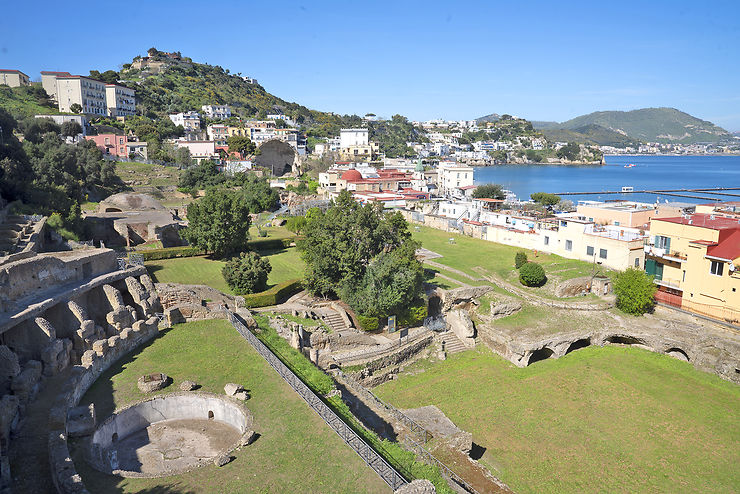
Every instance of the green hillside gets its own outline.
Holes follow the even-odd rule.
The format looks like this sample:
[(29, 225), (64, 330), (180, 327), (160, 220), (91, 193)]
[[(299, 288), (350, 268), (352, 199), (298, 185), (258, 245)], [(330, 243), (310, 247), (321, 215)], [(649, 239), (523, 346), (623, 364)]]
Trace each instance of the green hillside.
[(39, 83), (34, 85), (16, 87), (12, 88), (4, 85), (0, 86), (0, 107), (7, 111), (17, 119), (20, 119), (37, 114), (55, 114), (59, 113), (56, 107), (49, 102), (48, 96)]
[(590, 144), (620, 147), (636, 147), (640, 142), (613, 130), (594, 124), (589, 124), (584, 126), (571, 129), (549, 128), (542, 129), (543, 133), (548, 140), (554, 142), (576, 142), (580, 144)]
[(729, 139), (730, 135), (726, 130), (713, 124), (672, 108), (646, 108), (627, 112), (621, 111), (603, 111), (577, 117), (560, 124), (558, 128), (570, 130), (575, 130), (591, 125), (597, 125), (641, 141), (689, 144), (699, 142), (716, 142)]
[(298, 123), (310, 127), (329, 126), (328, 131), (338, 130), (348, 117), (312, 110), (300, 104), (286, 101), (269, 93), (261, 85), (244, 80), (240, 74), (233, 74), (228, 70), (219, 66), (197, 63), (186, 57), (172, 58), (161, 52), (150, 51), (150, 61), (158, 61), (164, 65), (153, 70), (146, 67), (142, 69), (133, 68), (131, 64), (125, 64), (119, 75), (120, 79), (136, 90), (137, 110), (151, 117), (168, 113), (193, 110), (200, 111), (202, 105), (211, 104), (229, 104), (236, 115), (244, 117), (263, 117), (269, 113), (282, 113), (290, 117)]

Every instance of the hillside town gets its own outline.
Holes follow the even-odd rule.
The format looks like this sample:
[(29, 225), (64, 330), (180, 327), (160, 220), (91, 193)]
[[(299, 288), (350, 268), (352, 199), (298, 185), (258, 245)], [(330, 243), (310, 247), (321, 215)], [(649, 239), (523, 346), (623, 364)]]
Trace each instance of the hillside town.
[[(395, 494), (551, 492), (725, 492), (737, 486), (737, 388), (740, 378), (740, 186), (720, 177), (714, 185), (687, 183), (678, 188), (627, 185), (599, 192), (586, 183), (559, 193), (552, 181), (535, 181), (535, 193), (482, 175), (481, 171), (547, 169), (584, 171), (606, 168), (606, 155), (708, 155), (732, 161), (740, 151), (740, 139), (709, 122), (696, 133), (719, 136), (714, 141), (670, 137), (648, 142), (596, 123), (567, 128), (556, 122), (534, 122), (508, 113), (469, 120), (387, 118), (321, 112), (272, 96), (252, 77), (153, 48), (116, 69), (87, 75), (45, 70), (33, 77), (17, 69), (0, 69), (0, 494), (118, 492), (386, 492)], [(609, 164), (618, 177), (632, 177), (634, 163)], [(649, 108), (679, 118), (695, 118), (672, 109)]]

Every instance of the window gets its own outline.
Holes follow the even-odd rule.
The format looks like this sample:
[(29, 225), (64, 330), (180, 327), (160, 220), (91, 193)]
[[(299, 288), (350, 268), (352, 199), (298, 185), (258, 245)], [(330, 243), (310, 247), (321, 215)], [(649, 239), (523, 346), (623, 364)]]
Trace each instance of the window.
[(592, 246), (587, 246), (586, 253), (589, 256), (593, 256), (594, 254), (594, 247)]
[(566, 240), (565, 247), (566, 250), (568, 251), (572, 251), (572, 241), (570, 240)]
[(710, 275), (711, 274), (719, 276), (722, 276), (723, 272), (723, 263), (719, 261), (711, 261), (710, 271)]
[(544, 245), (549, 245), (549, 236), (545, 236), (544, 239)]
[(656, 248), (660, 248), (668, 250), (670, 249), (670, 237), (663, 236), (659, 235), (656, 235), (655, 240), (655, 246)]
[(605, 249), (600, 249), (599, 256), (602, 259), (607, 259), (607, 250)]
[[(634, 262), (634, 267), (637, 268), (638, 268), (640, 263), (640, 259), (638, 258), (636, 258)], [(684, 273), (685, 275), (685, 270)]]
[(560, 226), (565, 227), (567, 226), (567, 222), (565, 221), (561, 221), (560, 224)]
[(614, 224), (616, 226), (620, 226), (620, 222), (619, 221), (615, 221)]

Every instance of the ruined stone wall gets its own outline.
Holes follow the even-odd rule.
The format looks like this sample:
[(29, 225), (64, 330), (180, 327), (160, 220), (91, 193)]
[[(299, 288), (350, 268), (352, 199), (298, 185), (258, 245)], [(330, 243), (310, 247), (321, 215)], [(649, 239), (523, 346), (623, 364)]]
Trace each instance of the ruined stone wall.
[[(5, 493), (10, 484), (8, 454), (13, 432), (18, 428), (29, 402), (33, 400), (44, 378), (56, 375), (73, 366), (71, 387), (67, 386), (65, 402), (77, 402), (90, 384), (117, 359), (156, 334), (162, 308), (153, 283), (142, 267), (118, 271), (115, 253), (106, 249), (97, 249), (85, 255), (78, 253), (63, 261), (53, 256), (39, 256), (3, 269), (6, 286), (12, 288), (11, 294), (26, 295), (30, 307), (18, 307), (20, 302), (4, 295), (12, 311), (0, 312), (0, 435), (0, 492)], [(42, 290), (38, 299), (27, 295), (30, 289), (29, 282), (17, 277), (37, 276), (32, 283), (38, 283), (40, 273), (46, 273), (44, 277), (62, 284), (58, 294), (52, 290)], [(103, 272), (100, 276), (85, 284), (87, 279)], [(70, 281), (65, 292), (64, 281)], [(83, 263), (89, 263), (87, 268), (82, 268)], [(56, 415), (56, 420), (67, 420)], [(62, 471), (65, 465), (58, 465)]]
[(0, 313), (10, 310), (19, 299), (38, 293), (60, 288), (67, 284), (81, 281), (88, 278), (117, 269), (116, 253), (109, 249), (87, 250), (42, 254), (27, 259), (23, 259), (0, 266)]

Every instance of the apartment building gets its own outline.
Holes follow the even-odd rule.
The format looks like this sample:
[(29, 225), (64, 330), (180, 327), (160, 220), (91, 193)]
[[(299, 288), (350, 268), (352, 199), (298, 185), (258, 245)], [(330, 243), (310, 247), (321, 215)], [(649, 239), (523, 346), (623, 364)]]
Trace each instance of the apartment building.
[(88, 121), (85, 115), (62, 115), (56, 114), (54, 115), (35, 115), (34, 118), (45, 118), (53, 120), (57, 125), (61, 125), (66, 122), (74, 122), (78, 123), (81, 127), (83, 136), (87, 134), (88, 128)]
[(361, 159), (362, 160), (368, 160), (372, 159), (374, 153), (377, 153), (376, 147), (369, 142), (369, 132), (367, 128), (340, 129), (340, 154), (344, 159), (353, 160)]
[(187, 132), (197, 131), (200, 130), (200, 116), (198, 112), (192, 111), (187, 112), (182, 112), (168, 115), (170, 119), (174, 124), (176, 126), (182, 126), (185, 130)]
[(100, 149), (103, 154), (118, 157), (128, 157), (129, 155), (128, 137), (126, 135), (106, 134), (100, 134), (98, 135), (86, 136), (85, 139), (95, 142), (96, 146)]
[(135, 90), (118, 84), (105, 84), (106, 102), (109, 116), (114, 117), (122, 117), (135, 115), (136, 111), (135, 94)]
[(461, 197), (465, 195), (461, 189), (465, 187), (474, 185), (474, 172), (473, 168), (466, 165), (460, 165), (453, 161), (440, 161), (438, 168), (438, 186), (443, 195), (448, 196)]
[(56, 75), (56, 97), (59, 111), (73, 113), (71, 107), (75, 104), (80, 105), (82, 113), (93, 115), (100, 115), (104, 116), (108, 115), (108, 109), (106, 99), (106, 92), (105, 83), (87, 77), (76, 75)]
[(628, 201), (610, 201), (606, 202), (594, 201), (579, 201), (576, 212), (581, 218), (603, 225), (610, 225), (634, 228), (648, 228), (650, 219), (660, 217), (672, 217), (679, 216), (689, 210), (693, 209), (693, 205), (678, 203), (663, 203), (651, 204)]
[(698, 313), (736, 323), (740, 321), (740, 274), (737, 269), (740, 259), (740, 219), (710, 214), (697, 213), (678, 217), (652, 219), (650, 225), (650, 239), (644, 247), (646, 256), (645, 271), (653, 277), (660, 290), (656, 295), (657, 300)]
[(26, 86), (30, 85), (30, 80), (29, 76), (22, 72), (18, 70), (12, 69), (0, 69), (0, 85), (6, 85), (12, 87)]
[(230, 107), (227, 105), (202, 105), (202, 111), (205, 116), (210, 119), (215, 120), (225, 120), (231, 117), (232, 113)]
[(188, 149), (192, 158), (198, 162), (205, 160), (215, 159), (219, 157), (219, 155), (216, 150), (216, 145), (214, 141), (190, 140), (175, 140), (172, 144), (176, 147), (182, 147)]
[(69, 72), (43, 71), (41, 72), (42, 86), (43, 88), (52, 100), (56, 102), (57, 100), (57, 78), (61, 76), (72, 76)]

